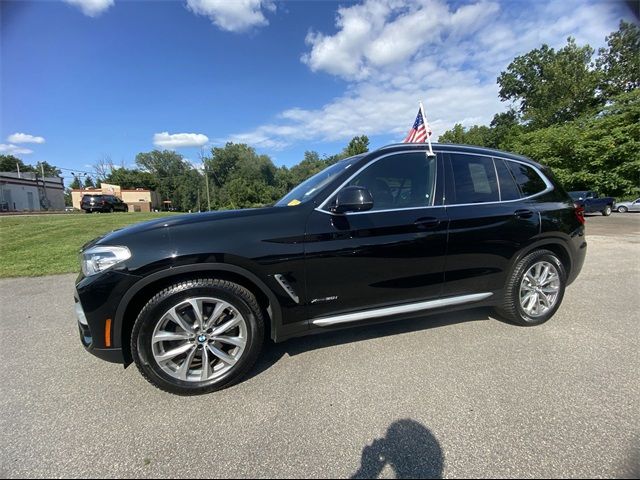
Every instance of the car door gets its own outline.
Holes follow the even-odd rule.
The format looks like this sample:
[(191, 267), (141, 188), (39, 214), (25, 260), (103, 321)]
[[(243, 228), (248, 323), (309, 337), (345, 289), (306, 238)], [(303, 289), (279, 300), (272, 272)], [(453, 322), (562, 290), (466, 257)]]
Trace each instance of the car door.
[(444, 295), (449, 296), (493, 292), (503, 287), (506, 272), (514, 255), (540, 231), (539, 215), (534, 204), (527, 199), (527, 192), (522, 192), (518, 184), (518, 178), (525, 182), (533, 170), (522, 164), (493, 158), (489, 156), (453, 152), (444, 154), (446, 185), (446, 210), (450, 221), (447, 260), (445, 270)]
[(636, 212), (640, 212), (640, 199), (635, 200), (630, 206), (629, 210), (632, 211)]
[(307, 274), (308, 314), (311, 319), (327, 315), (352, 312), (440, 297), (442, 287), (448, 218), (442, 205), (442, 182), (435, 181), (442, 172), (435, 157), (427, 157), (426, 152), (413, 150), (385, 155), (375, 159), (345, 182), (341, 188), (355, 185), (367, 188), (373, 196), (373, 207), (370, 211), (339, 214), (331, 213), (331, 206), (339, 189), (309, 216), (305, 241), (305, 261)]

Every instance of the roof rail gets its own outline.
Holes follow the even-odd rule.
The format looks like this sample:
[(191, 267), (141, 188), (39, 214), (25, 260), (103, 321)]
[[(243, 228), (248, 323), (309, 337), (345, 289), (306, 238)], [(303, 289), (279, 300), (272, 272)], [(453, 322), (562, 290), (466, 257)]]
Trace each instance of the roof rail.
[[(423, 142), (417, 143), (409, 143), (400, 142), (391, 144), (378, 148), (377, 150), (382, 150), (403, 146), (422, 146), (427, 147), (428, 144)], [(431, 145), (439, 145), (438, 143), (434, 143)]]

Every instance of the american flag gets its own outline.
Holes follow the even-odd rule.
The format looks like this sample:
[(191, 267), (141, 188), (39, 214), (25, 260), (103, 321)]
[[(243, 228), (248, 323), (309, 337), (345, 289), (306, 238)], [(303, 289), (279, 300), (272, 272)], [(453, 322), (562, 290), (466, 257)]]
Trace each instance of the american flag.
[(419, 109), (417, 117), (414, 124), (412, 128), (405, 139), (403, 143), (421, 143), (426, 141), (428, 137), (432, 136), (432, 131), (428, 124), (424, 120), (421, 109)]

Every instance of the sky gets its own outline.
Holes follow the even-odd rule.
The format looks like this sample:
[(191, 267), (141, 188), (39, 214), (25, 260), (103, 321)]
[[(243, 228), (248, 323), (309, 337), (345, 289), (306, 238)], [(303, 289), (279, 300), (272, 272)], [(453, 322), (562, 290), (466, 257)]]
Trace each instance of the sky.
[(605, 45), (605, 36), (617, 29), (620, 19), (633, 20), (628, 3), (617, 1), (379, 0), (347, 1), (198, 0), (134, 1), (120, 0), (0, 1), (0, 153), (12, 153), (27, 163), (45, 161), (64, 169), (64, 176), (71, 179), (71, 171), (90, 171), (99, 159), (110, 158), (116, 165), (134, 166), (136, 153), (165, 148), (175, 150), (197, 165), (201, 152), (229, 141), (247, 143), (271, 157), (278, 166), (298, 163), (307, 149), (328, 155), (340, 152), (354, 135), (368, 134), (373, 148), (402, 140), (414, 122), (421, 99), (435, 138), (458, 122), (464, 125), (488, 124), (494, 115), (510, 106), (499, 101), (496, 79), (513, 58), (545, 43), (561, 49), (569, 35), (596, 48)]

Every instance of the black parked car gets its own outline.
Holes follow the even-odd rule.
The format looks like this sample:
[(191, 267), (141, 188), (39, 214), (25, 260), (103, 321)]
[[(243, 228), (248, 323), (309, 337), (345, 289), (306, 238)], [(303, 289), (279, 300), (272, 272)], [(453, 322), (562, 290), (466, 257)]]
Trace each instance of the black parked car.
[(113, 195), (89, 194), (83, 196), (81, 202), (81, 209), (87, 213), (98, 212), (112, 213), (116, 211), (128, 212), (128, 205), (119, 198)]
[(501, 316), (523, 326), (539, 325), (551, 318), (561, 304), (566, 286), (576, 279), (584, 263), (586, 248), (583, 214), (546, 168), (518, 155), (461, 145), (434, 145), (435, 157), (427, 156), (424, 145), (401, 144), (340, 161), (298, 186), (272, 207), (186, 215), (161, 219), (115, 231), (86, 245), (81, 252), (83, 272), (77, 280), (75, 301), (83, 345), (99, 358), (128, 365), (134, 361), (143, 376), (159, 388), (178, 394), (206, 393), (233, 384), (249, 370), (261, 351), (265, 332), (277, 343), (295, 337), (344, 327), (419, 316), (431, 312), (481, 306), (494, 306)]

